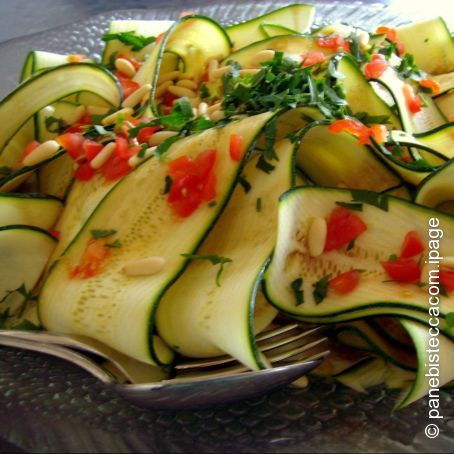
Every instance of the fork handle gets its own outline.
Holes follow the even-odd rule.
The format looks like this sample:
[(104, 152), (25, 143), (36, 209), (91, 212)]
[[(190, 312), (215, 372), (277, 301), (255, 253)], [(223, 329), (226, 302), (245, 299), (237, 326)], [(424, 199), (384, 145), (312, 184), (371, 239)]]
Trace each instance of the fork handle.
[(0, 334), (0, 345), (28, 350), (46, 354), (65, 360), (80, 367), (88, 372), (103, 383), (110, 384), (115, 383), (116, 381), (114, 376), (91, 359), (75, 351), (56, 345), (44, 344), (34, 341), (17, 338), (10, 336), (5, 336)]

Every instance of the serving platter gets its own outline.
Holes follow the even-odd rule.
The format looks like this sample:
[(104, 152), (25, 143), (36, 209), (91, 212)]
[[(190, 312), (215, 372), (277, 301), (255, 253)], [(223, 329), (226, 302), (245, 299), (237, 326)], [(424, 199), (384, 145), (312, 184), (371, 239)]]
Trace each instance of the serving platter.
[[(161, 411), (142, 409), (133, 405), (79, 369), (54, 358), (7, 348), (0, 349), (0, 435), (21, 449), (39, 452), (215, 452), (452, 452), (454, 448), (454, 392), (442, 391), (440, 403), (444, 419), (440, 422), (441, 434), (435, 439), (428, 439), (423, 431), (429, 420), (427, 398), (398, 412), (392, 412), (395, 395), (377, 387), (368, 394), (361, 394), (330, 381), (312, 380), (308, 388), (285, 388), (263, 397), (234, 404), (193, 411)], [(179, 9), (157, 8), (148, 10), (121, 11), (95, 16), (86, 21), (13, 40), (0, 45), (0, 55), (3, 63), (0, 67), (0, 94), (1, 98), (16, 85), (24, 57), (32, 49), (66, 53), (82, 53), (99, 57), (102, 47), (100, 38), (111, 19), (176, 19), (180, 13)], [(381, 24), (398, 25), (418, 18), (417, 11), (404, 16), (388, 5), (358, 2), (317, 2), (316, 22), (321, 24), (342, 20), (369, 29)], [(285, 4), (281, 2), (238, 2), (220, 3), (208, 2), (192, 9), (198, 13), (208, 15), (225, 24), (255, 16)]]

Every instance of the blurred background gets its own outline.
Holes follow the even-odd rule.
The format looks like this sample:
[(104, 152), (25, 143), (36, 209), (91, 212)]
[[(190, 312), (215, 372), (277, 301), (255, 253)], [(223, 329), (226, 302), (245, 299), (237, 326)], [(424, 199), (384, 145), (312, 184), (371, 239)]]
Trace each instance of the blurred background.
[[(144, 9), (164, 7), (174, 7), (180, 10), (187, 10), (196, 9), (197, 5), (210, 3), (205, 0), (0, 0), (0, 42), (21, 36), (31, 34), (62, 25), (72, 23), (86, 19), (96, 14), (116, 10), (134, 9), (135, 8)], [(363, 0), (362, 3), (379, 4), (389, 5), (399, 13), (414, 19), (431, 16), (442, 15), (453, 30), (454, 24), (454, 0)], [(316, 0), (300, 0), (301, 3), (324, 3)], [(339, 0), (339, 3), (355, 3), (343, 0)], [(242, 3), (238, 0), (234, 3)], [(328, 3), (335, 3), (332, 0)]]

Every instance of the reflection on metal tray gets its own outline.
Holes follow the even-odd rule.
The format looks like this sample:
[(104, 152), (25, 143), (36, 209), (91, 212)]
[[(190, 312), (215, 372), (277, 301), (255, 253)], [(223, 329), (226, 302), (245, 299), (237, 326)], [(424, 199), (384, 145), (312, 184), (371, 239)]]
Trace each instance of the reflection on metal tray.
[[(62, 451), (95, 452), (320, 452), (454, 452), (454, 417), (453, 392), (441, 392), (441, 402), (444, 418), (440, 425), (442, 434), (432, 441), (424, 435), (428, 411), (427, 398), (393, 414), (394, 394), (375, 388), (368, 395), (357, 393), (333, 382), (314, 380), (308, 388), (285, 388), (264, 397), (229, 405), (194, 411), (185, 410), (172, 412), (140, 409), (134, 406), (81, 370), (57, 359), (14, 349), (0, 348), (0, 436), (24, 450), (56, 452)], [(111, 19), (178, 18), (179, 10), (164, 9), (124, 11), (94, 17), (88, 21), (13, 40), (0, 45), (0, 97), (4, 95), (15, 86), (23, 59), (29, 50), (35, 49), (66, 53), (99, 54), (101, 49), (100, 36)], [(384, 23), (396, 25), (407, 21), (390, 8), (377, 4), (354, 2), (320, 3), (316, 6), (318, 23), (342, 20), (368, 28)], [(224, 22), (241, 20), (281, 6), (283, 2), (227, 2), (190, 8)]]

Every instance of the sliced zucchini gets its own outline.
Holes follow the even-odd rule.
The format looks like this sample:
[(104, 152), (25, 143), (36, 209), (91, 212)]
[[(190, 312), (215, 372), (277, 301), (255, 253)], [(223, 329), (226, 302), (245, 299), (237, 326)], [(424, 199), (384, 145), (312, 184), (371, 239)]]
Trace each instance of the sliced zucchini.
[(64, 64), (68, 63), (68, 56), (44, 51), (30, 51), (26, 57), (21, 73), (20, 82), (22, 82), (28, 79), (33, 75), (39, 72), (56, 66), (60, 66)]
[(345, 77), (337, 79), (337, 83), (343, 88), (349, 108), (353, 114), (366, 111), (369, 116), (383, 116), (388, 117), (388, 121), (395, 129), (401, 129), (399, 118), (393, 112), (387, 104), (377, 95), (369, 82), (365, 78), (355, 61), (350, 56), (346, 55), (336, 59), (337, 65), (337, 71)]
[(413, 198), (412, 194), (409, 189), (404, 183), (393, 188), (387, 189), (389, 190), (384, 191), (384, 193), (400, 198), (411, 201)]
[(451, 118), (454, 114), (454, 89), (451, 89), (450, 91), (433, 99), (438, 108), (443, 114), (447, 118)]
[[(410, 230), (415, 230), (429, 245), (429, 219), (436, 218), (446, 233), (454, 230), (454, 218), (449, 216), (400, 199), (367, 191), (309, 187), (292, 189), (281, 197), (279, 212), (278, 239), (272, 261), (265, 275), (265, 288), (267, 297), (278, 309), (307, 321), (320, 322), (338, 322), (358, 319), (365, 316), (395, 315), (428, 323), (428, 309), (427, 286), (421, 287), (414, 284), (390, 282), (380, 262), (387, 261), (391, 255), (399, 253), (403, 239)], [(308, 253), (307, 233), (312, 220), (317, 217), (326, 219), (338, 203), (360, 203), (362, 211), (358, 214), (368, 228), (356, 239), (352, 248), (348, 250), (332, 250), (314, 258)], [(358, 286), (350, 294), (339, 296), (327, 289), (328, 280), (350, 269), (363, 269)], [(440, 300), (440, 330), (452, 337), (444, 317), (454, 310), (454, 293)], [(438, 251), (441, 257), (450, 255), (454, 247), (454, 236), (445, 235)], [(303, 279), (304, 304), (297, 305), (291, 283), (299, 278)]]
[(369, 147), (359, 144), (357, 138), (347, 133), (334, 134), (327, 129), (331, 121), (320, 121), (311, 123), (301, 131), (301, 140), (297, 156), (297, 166), (317, 185), (324, 186), (356, 188), (383, 191), (396, 186), (400, 183), (400, 178), (387, 167), (381, 163), (374, 153)]
[[(14, 315), (24, 301), (25, 293), (31, 292), (34, 288), (56, 244), (56, 239), (51, 236), (48, 232), (37, 227), (22, 225), (10, 225), (0, 227), (0, 257), (4, 258), (0, 263), (0, 312), (9, 308), (9, 316)], [(24, 292), (18, 290), (22, 286)]]
[[(155, 364), (169, 363), (173, 356), (171, 352), (154, 332), (154, 323), (156, 307), (163, 294), (181, 274), (188, 260), (182, 253), (193, 253), (216, 220), (231, 194), (234, 182), (241, 168), (241, 163), (230, 159), (230, 135), (235, 134), (242, 135), (242, 151), (247, 151), (264, 125), (274, 114), (267, 113), (228, 124), (222, 128), (214, 128), (174, 143), (164, 156), (167, 161), (183, 156), (194, 157), (205, 149), (217, 148), (217, 160), (214, 168), (217, 182), (216, 206), (203, 205), (187, 219), (175, 216), (163, 190), (167, 173), (167, 164), (158, 158), (149, 159), (116, 184), (100, 203), (58, 261), (51, 268), (42, 288), (39, 303), (40, 318), (47, 329), (62, 332), (86, 335), (102, 342), (140, 361)], [(94, 229), (116, 230), (111, 240), (119, 239), (121, 247), (113, 249), (101, 273), (88, 279), (70, 278), (69, 274), (73, 266), (80, 262)], [(166, 263), (162, 271), (150, 276), (130, 276), (121, 271), (125, 265), (150, 256), (162, 257)], [(60, 298), (63, 290), (66, 298)]]
[[(454, 160), (452, 160), (426, 177), (417, 188), (415, 198), (415, 202), (429, 207), (439, 209), (448, 203), (454, 203), (454, 187), (453, 183), (454, 179)], [(454, 211), (449, 213), (454, 215)]]
[(113, 106), (119, 106), (121, 99), (121, 94), (119, 86), (115, 78), (108, 72), (101, 67), (86, 63), (73, 63), (46, 70), (24, 82), (5, 98), (0, 104), (0, 122), (4, 125), (0, 134), (0, 150), (2, 151), (23, 124), (42, 108), (59, 100), (73, 93), (81, 91), (90, 91), (103, 98)]
[(438, 83), (440, 87), (440, 91), (439, 94), (435, 95), (435, 97), (441, 96), (446, 93), (453, 89), (454, 89), (454, 71), (451, 72), (442, 74), (434, 75), (430, 75), (430, 79)]
[[(243, 174), (250, 187), (247, 192), (238, 184), (224, 212), (197, 252), (201, 256), (213, 255), (230, 258), (232, 262), (226, 264), (221, 276), (217, 279), (218, 268), (209, 261), (193, 260), (182, 276), (165, 295), (158, 309), (156, 318), (158, 331), (167, 344), (183, 355), (193, 357), (206, 357), (227, 353), (251, 369), (257, 369), (266, 367), (256, 343), (254, 333), (254, 303), (264, 264), (270, 256), (275, 243), (275, 235), (279, 194), (292, 187), (294, 176), (294, 145), (287, 139), (275, 145), (279, 160), (274, 170), (269, 175), (256, 167), (259, 155), (248, 163)], [(275, 309), (269, 305), (271, 316), (275, 316)]]
[(397, 28), (397, 34), (398, 40), (404, 45), (405, 52), (413, 55), (415, 62), (421, 69), (431, 74), (438, 74), (447, 73), (454, 70), (454, 43), (450, 32), (444, 20), (440, 17), (435, 18)]
[(421, 143), (425, 145), (430, 149), (438, 152), (445, 156), (446, 158), (450, 159), (454, 158), (454, 123), (448, 123), (440, 127), (422, 134), (414, 134), (415, 138)]
[(63, 204), (60, 199), (42, 194), (36, 194), (4, 193), (0, 193), (0, 226), (17, 224), (33, 226), (47, 230), (51, 228), (55, 223), (62, 209)]
[[(164, 33), (173, 25), (174, 21), (164, 20), (114, 20), (110, 22), (107, 34), (116, 34), (128, 32), (133, 32), (137, 35), (147, 38), (152, 37), (156, 37)], [(102, 56), (102, 61), (105, 65), (109, 63), (112, 55), (119, 54), (136, 57), (141, 61), (145, 58), (144, 52), (146, 49), (139, 51), (134, 51), (132, 46), (122, 43), (120, 40), (116, 39), (107, 41)]]
[(237, 50), (266, 37), (266, 35), (261, 27), (262, 24), (271, 24), (282, 27), (287, 27), (299, 33), (305, 33), (309, 31), (312, 24), (315, 11), (315, 6), (308, 4), (291, 4), (268, 13), (241, 23), (230, 26), (226, 28), (228, 34), (236, 50)]
[(280, 25), (273, 24), (269, 23), (261, 23), (259, 27), (263, 34), (265, 38), (270, 38), (276, 36), (287, 35), (291, 34), (292, 35), (299, 34), (296, 30)]

